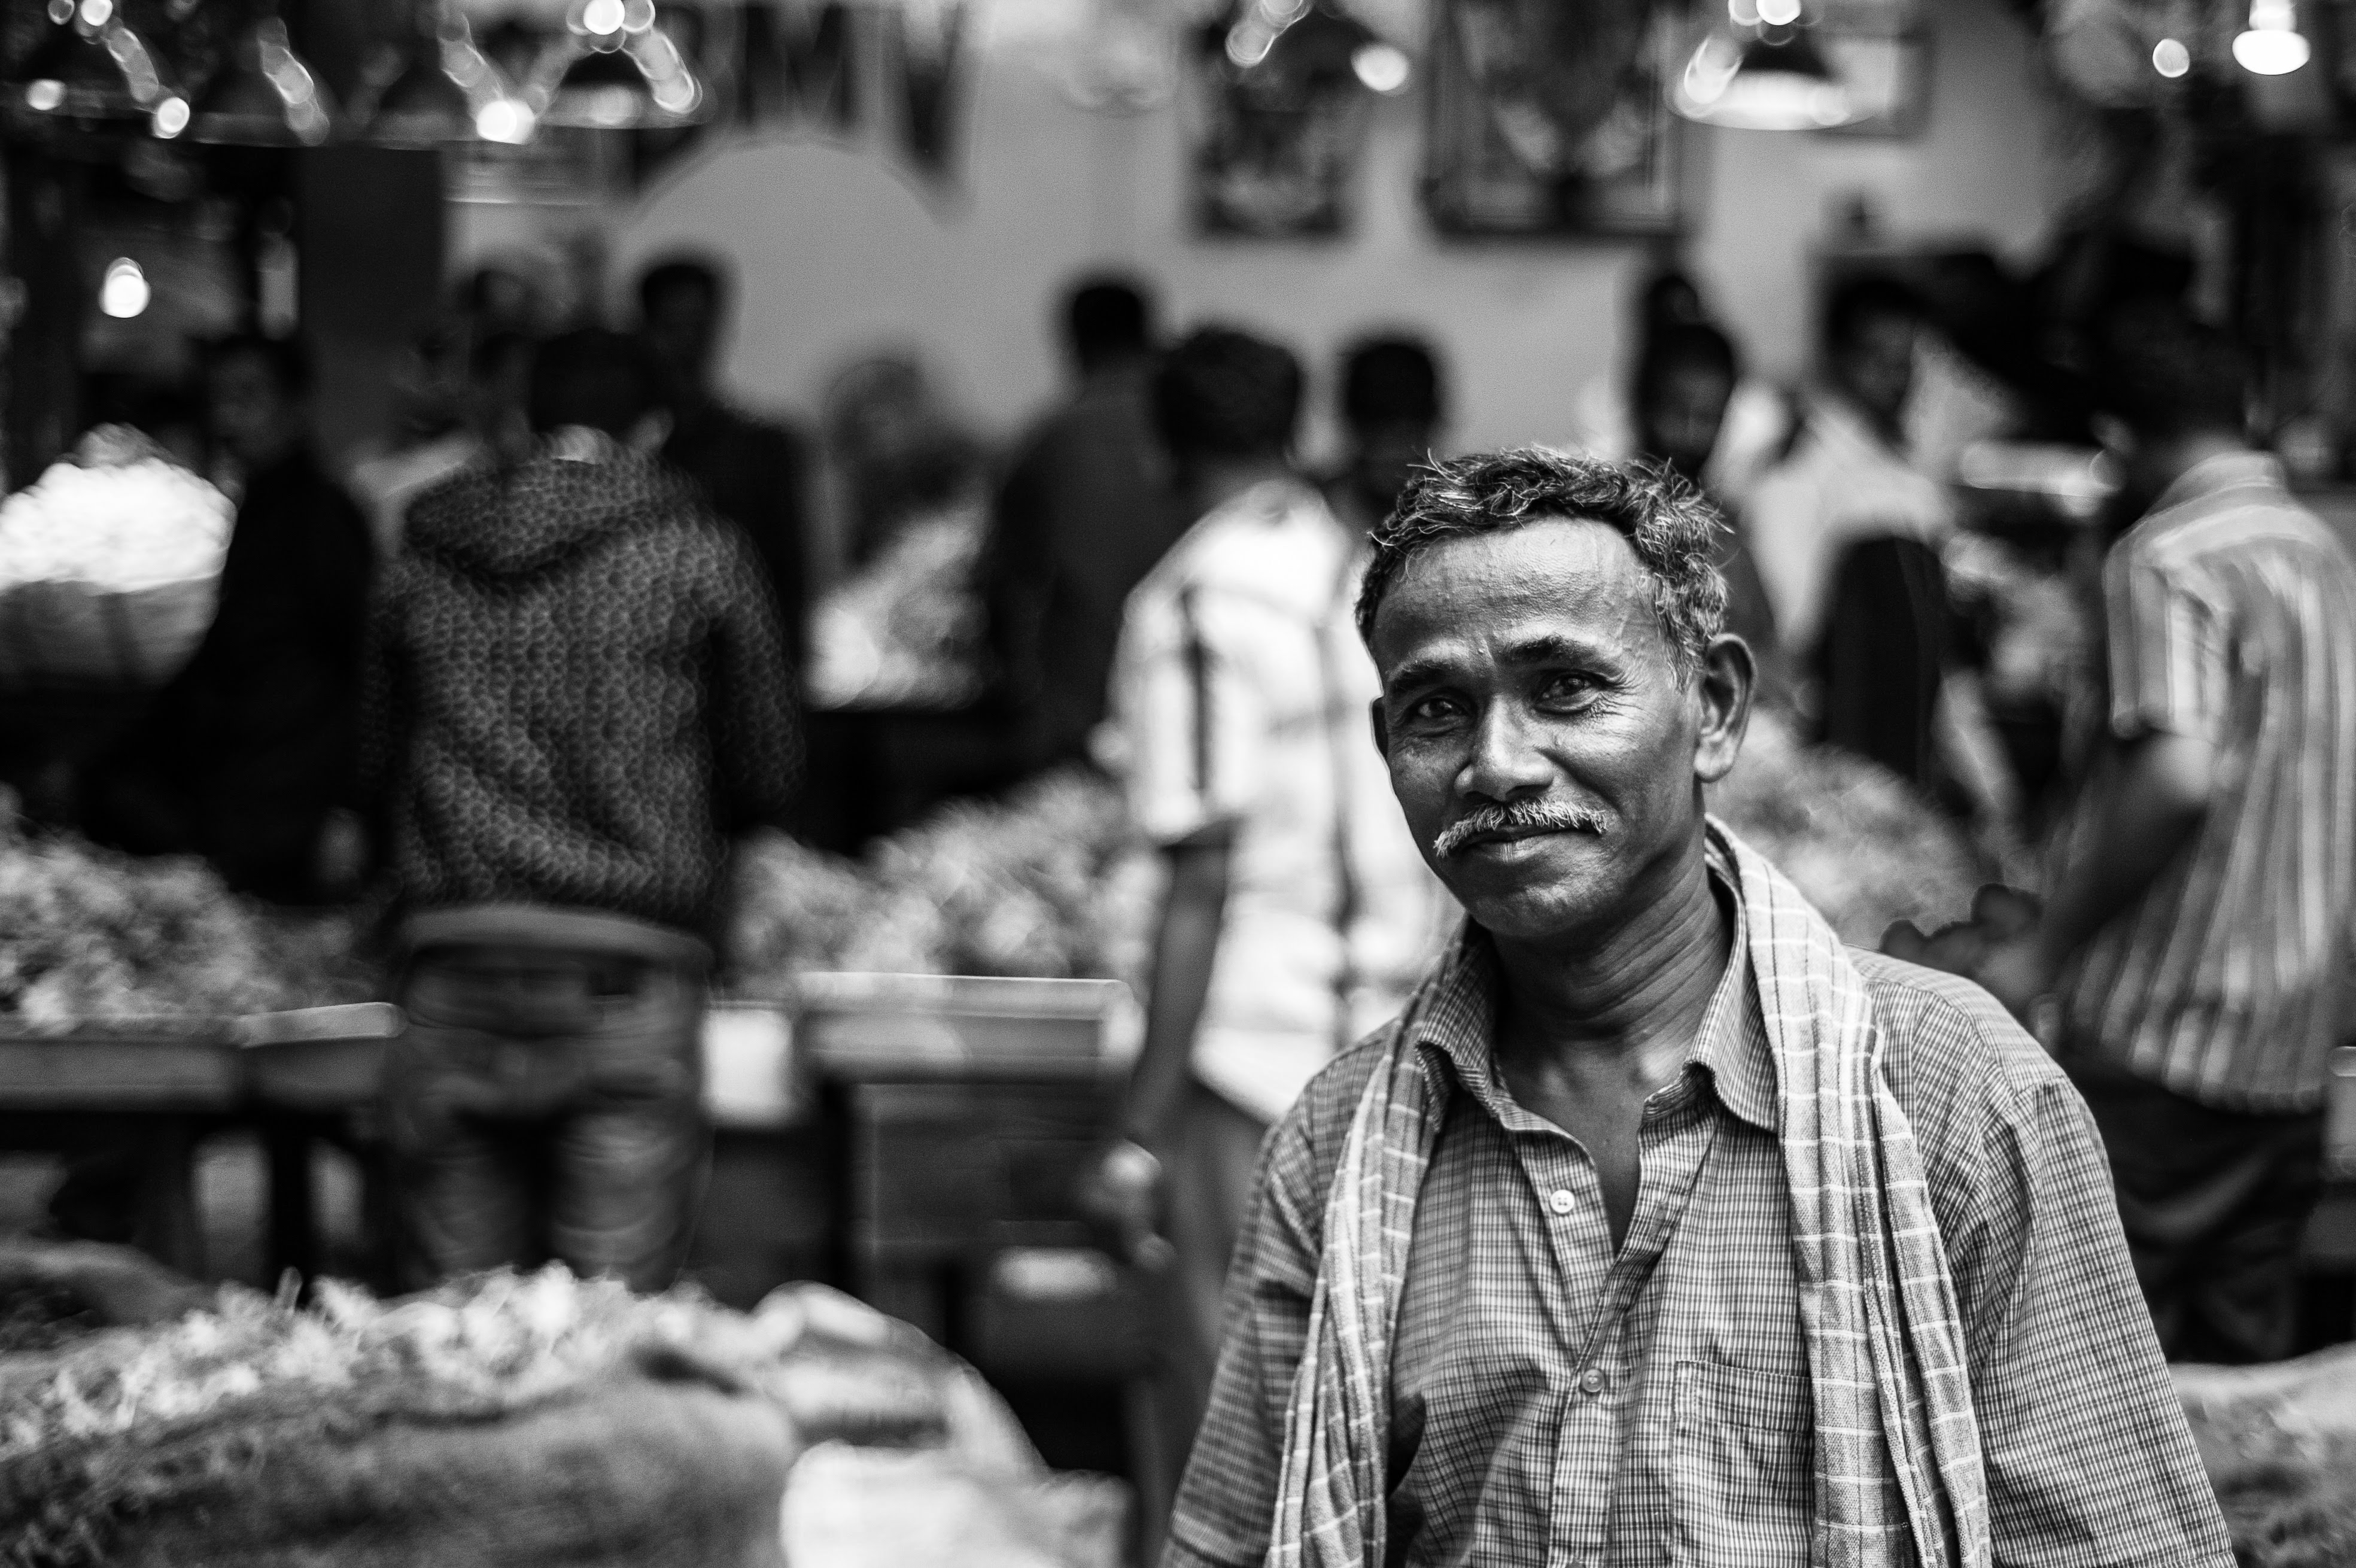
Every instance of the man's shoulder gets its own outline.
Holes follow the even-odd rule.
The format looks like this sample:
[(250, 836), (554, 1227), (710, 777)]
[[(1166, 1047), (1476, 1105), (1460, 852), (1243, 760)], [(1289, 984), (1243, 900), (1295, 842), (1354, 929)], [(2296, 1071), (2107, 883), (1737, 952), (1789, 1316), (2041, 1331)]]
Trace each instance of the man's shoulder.
[(1981, 1147), (1994, 1124), (2025, 1125), (2044, 1096), (2067, 1087), (2066, 1077), (2044, 1048), (1987, 992), (1971, 981), (1875, 952), (1855, 951), (1850, 955), (1865, 981), (1885, 1040), (1885, 1072), (1925, 1152), (1933, 1160), (1952, 1146)]
[(1173, 600), (1189, 594), (1270, 607), (1290, 615), (1320, 613), (1327, 600), (1334, 578), (1348, 558), (1348, 542), (1320, 494), (1304, 483), (1266, 495), (1251, 494), (1209, 511), (1191, 525), (1141, 582), (1135, 595)]
[(2285, 489), (2257, 483), (2155, 510), (2123, 535), (2113, 549), (2114, 561), (2161, 573), (2198, 570), (2212, 564), (2258, 554), (2288, 553), (2307, 559), (2304, 564), (2339, 575), (2356, 576), (2356, 567), (2329, 525)]
[(1279, 1121), (1270, 1140), (1269, 1179), (1301, 1195), (1320, 1198), (1331, 1184), (1351, 1123), (1370, 1080), (1383, 1062), (1397, 1024), (1386, 1024), (1338, 1054), (1312, 1078), (1293, 1104)]

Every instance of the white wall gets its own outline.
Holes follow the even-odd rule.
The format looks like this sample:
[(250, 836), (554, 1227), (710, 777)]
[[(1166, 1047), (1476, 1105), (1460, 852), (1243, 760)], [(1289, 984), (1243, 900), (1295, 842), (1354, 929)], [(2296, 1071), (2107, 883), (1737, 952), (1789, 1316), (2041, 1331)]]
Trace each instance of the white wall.
[[(1417, 323), (1442, 342), (1453, 365), (1459, 442), (1472, 446), (1562, 436), (1573, 392), (1616, 360), (1619, 316), (1641, 247), (1625, 242), (1472, 245), (1438, 240), (1415, 205), (1420, 107), (1412, 97), (1377, 106), (1364, 165), (1355, 231), (1341, 242), (1275, 244), (1198, 241), (1188, 232), (1178, 114), (1108, 118), (1074, 108), (1012, 44), (988, 47), (971, 124), (963, 198), (932, 206), (877, 151), (782, 141), (729, 145), (670, 177), (626, 210), (599, 216), (619, 278), (648, 253), (688, 243), (733, 257), (742, 274), (743, 309), (729, 376), (749, 402), (810, 410), (834, 368), (879, 343), (920, 345), (964, 413), (990, 431), (1009, 429), (1051, 392), (1056, 376), (1046, 312), (1059, 282), (1092, 263), (1125, 263), (1160, 281), (1177, 321), (1216, 316), (1274, 328), (1323, 368), (1334, 346), (1368, 324)], [(2034, 250), (2051, 214), (2057, 119), (2048, 112), (2028, 29), (2000, 0), (1936, 0), (1931, 117), (1924, 134), (1909, 142), (1695, 130), (1687, 257), (1762, 371), (1791, 375), (1805, 365), (1807, 252), (1851, 192), (1866, 192), (1891, 237), (1982, 237), (2010, 254)], [(453, 211), (454, 266), (519, 237), (541, 220), (520, 210), (469, 207)]]

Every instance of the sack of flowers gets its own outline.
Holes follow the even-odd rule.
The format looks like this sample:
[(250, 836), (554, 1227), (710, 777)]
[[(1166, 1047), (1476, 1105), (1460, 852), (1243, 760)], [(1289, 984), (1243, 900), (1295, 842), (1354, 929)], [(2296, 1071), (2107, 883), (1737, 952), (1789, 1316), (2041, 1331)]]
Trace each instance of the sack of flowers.
[(2356, 1346), (2347, 1346), (2280, 1363), (2245, 1368), (2185, 1365), (2173, 1369), (2197, 1446), (2219, 1498), (2241, 1568), (2332, 1568), (2356, 1562)]
[(330, 1561), (355, 1568), (525, 1568), (542, 1563), (774, 1568), (783, 1482), (798, 1444), (785, 1410), (733, 1369), (759, 1360), (759, 1329), (745, 1318), (734, 1344), (701, 1332), (730, 1316), (684, 1298), (634, 1298), (619, 1285), (575, 1281), (560, 1271), (482, 1276), (427, 1296), (390, 1303), (331, 1287), (310, 1310), (241, 1292), (166, 1326), (97, 1334), (0, 1412), (0, 1562), (28, 1568), (103, 1563), (151, 1568), (294, 1568)]

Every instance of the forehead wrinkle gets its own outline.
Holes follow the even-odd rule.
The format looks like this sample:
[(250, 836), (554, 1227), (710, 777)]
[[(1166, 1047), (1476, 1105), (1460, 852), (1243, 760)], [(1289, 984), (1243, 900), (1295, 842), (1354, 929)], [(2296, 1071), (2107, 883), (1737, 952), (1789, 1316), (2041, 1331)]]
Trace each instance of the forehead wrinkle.
[[(1633, 621), (1651, 623), (1660, 637), (1655, 583), (1628, 538), (1606, 522), (1585, 517), (1547, 515), (1490, 532), (1454, 535), (1431, 542), (1403, 562), (1377, 616), (1375, 644), (1404, 633), (1417, 655), (1398, 664), (1390, 680), (1426, 679), (1461, 661), (1466, 645), (1494, 642), (1535, 623), (1547, 623), (1550, 636), (1566, 622), (1595, 621), (1617, 648)], [(1591, 658), (1604, 648), (1601, 640), (1572, 639), (1572, 652)], [(1411, 605), (1419, 595), (1440, 594), (1440, 602)], [(1482, 602), (1477, 612), (1465, 605), (1467, 597)]]

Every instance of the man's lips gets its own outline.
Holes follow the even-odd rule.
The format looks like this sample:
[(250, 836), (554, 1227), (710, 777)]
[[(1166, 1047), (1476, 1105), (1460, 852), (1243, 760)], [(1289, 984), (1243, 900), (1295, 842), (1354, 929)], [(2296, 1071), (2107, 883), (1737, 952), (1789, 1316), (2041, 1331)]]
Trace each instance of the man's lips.
[(1572, 828), (1539, 826), (1489, 829), (1474, 832), (1464, 840), (1462, 847), (1467, 849), (1488, 845), (1514, 843), (1536, 838), (1581, 831)]

